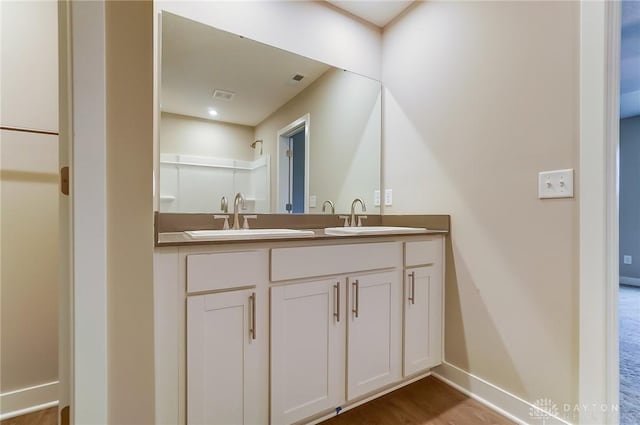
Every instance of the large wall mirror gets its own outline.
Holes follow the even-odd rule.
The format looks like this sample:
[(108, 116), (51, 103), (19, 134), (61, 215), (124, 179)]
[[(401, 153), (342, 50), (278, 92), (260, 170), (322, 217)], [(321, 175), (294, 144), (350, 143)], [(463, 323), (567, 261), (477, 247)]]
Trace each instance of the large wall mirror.
[(347, 213), (354, 198), (362, 198), (367, 204), (367, 213), (376, 214), (381, 210), (373, 201), (380, 184), (381, 124), (381, 86), (380, 82), (172, 14), (163, 11), (161, 28), (159, 150), (160, 181), (159, 208), (161, 212), (211, 213), (220, 211), (222, 196), (232, 204), (235, 193), (242, 192), (246, 199), (244, 212), (269, 213), (321, 213), (324, 201), (330, 200), (335, 206), (335, 213)]

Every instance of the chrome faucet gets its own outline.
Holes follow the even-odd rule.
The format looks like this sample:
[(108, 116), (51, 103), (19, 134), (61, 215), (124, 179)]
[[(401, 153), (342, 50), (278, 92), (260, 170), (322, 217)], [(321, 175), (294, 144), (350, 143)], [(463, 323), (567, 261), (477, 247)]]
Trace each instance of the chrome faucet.
[(220, 207), (222, 212), (227, 213), (228, 213), (228, 201), (226, 197), (227, 196), (222, 196), (221, 201), (221, 205)]
[(242, 193), (237, 193), (234, 200), (234, 209), (233, 216), (234, 214), (234, 219), (232, 227), (233, 230), (239, 230), (240, 228), (239, 213), (239, 205), (241, 207), (240, 208), (244, 208), (245, 204), (245, 199)]
[(335, 207), (334, 203), (330, 200), (327, 200), (323, 202), (322, 209), (323, 214), (326, 210), (326, 207), (328, 204), (331, 209), (331, 214), (335, 214)]
[(358, 224), (356, 224), (356, 220), (355, 207), (358, 202), (360, 203), (362, 208), (362, 212), (366, 212), (366, 206), (364, 202), (359, 198), (357, 198), (352, 202), (351, 209), (350, 226), (352, 227), (356, 227), (357, 225), (361, 225), (361, 221), (359, 220)]

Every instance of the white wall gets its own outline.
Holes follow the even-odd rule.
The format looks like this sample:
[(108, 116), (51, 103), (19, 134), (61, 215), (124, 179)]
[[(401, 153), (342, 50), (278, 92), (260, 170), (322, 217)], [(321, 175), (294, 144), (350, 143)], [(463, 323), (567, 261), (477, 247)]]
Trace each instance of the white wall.
[(0, 202), (1, 312), (0, 351), (2, 377), (0, 381), (0, 418), (10, 417), (12, 412), (44, 404), (55, 405), (57, 400), (58, 358), (58, 138), (57, 9), (57, 2), (0, 2), (1, 25), (1, 106), (0, 125), (6, 129), (0, 130)]
[(570, 2), (420, 2), (383, 33), (383, 82), (385, 86), (383, 183), (394, 191), (394, 205), (384, 213), (451, 214), (452, 228), (446, 291), (446, 361), (531, 403), (546, 397), (557, 403), (577, 402), (577, 352), (578, 212), (576, 199), (537, 200), (537, 175), (538, 171), (577, 167), (578, 151), (579, 3)]

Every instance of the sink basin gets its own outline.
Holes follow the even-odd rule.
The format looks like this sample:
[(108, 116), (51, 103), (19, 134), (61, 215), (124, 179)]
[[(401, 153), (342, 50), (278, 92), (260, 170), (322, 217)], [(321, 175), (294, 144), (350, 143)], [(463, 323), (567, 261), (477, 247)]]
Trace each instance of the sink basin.
[(344, 236), (353, 235), (372, 235), (395, 234), (406, 234), (425, 233), (429, 230), (425, 228), (405, 227), (381, 226), (364, 226), (360, 227), (339, 227), (325, 228), (324, 231), (326, 235), (346, 235)]
[(187, 231), (183, 232), (193, 239), (202, 239), (218, 241), (219, 240), (234, 240), (257, 239), (292, 238), (293, 237), (312, 237), (316, 234), (311, 230), (277, 229), (242, 229), (238, 230), (209, 230)]

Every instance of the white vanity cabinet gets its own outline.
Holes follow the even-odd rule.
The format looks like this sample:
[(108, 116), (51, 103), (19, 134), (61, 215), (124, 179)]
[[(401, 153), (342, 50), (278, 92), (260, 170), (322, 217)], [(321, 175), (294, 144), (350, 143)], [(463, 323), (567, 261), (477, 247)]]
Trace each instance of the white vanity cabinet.
[(169, 247), (156, 250), (154, 270), (156, 369), (156, 424), (269, 424), (316, 423), (331, 416), (337, 408), (347, 408), (424, 376), (442, 360), (444, 238), (439, 235), (284, 242)]
[(288, 285), (272, 287), (271, 295), (271, 424), (292, 423), (342, 404), (345, 400), (344, 382), (345, 342), (345, 321), (344, 308), (346, 300), (344, 279), (324, 279)]
[(260, 408), (261, 398), (256, 371), (260, 361), (260, 353), (259, 346), (262, 340), (266, 341), (266, 335), (259, 340), (255, 330), (256, 294), (252, 289), (222, 293), (187, 297), (187, 372), (188, 424), (253, 424), (264, 423), (264, 418), (260, 418)]
[(295, 279), (303, 279), (324, 274), (337, 276), (284, 284), (271, 287), (271, 424), (289, 424), (338, 406), (400, 380), (402, 363), (402, 306), (400, 301), (402, 290), (402, 244), (398, 242), (273, 249), (271, 253), (271, 283)]
[(348, 356), (347, 367), (347, 397), (351, 400), (397, 381), (401, 378), (401, 316), (402, 312), (400, 303), (402, 278), (400, 269), (386, 272), (360, 275), (349, 277), (350, 291), (347, 349)]
[(266, 286), (266, 253), (257, 250), (236, 252), (186, 255), (187, 298), (186, 303), (186, 339), (187, 425), (204, 424), (263, 424), (268, 422), (268, 368), (266, 358), (268, 354), (268, 328), (265, 322), (268, 305)]
[(426, 241), (406, 242), (405, 247), (404, 300), (404, 345), (403, 376), (407, 377), (426, 370), (442, 363), (443, 338), (443, 238), (438, 238)]

